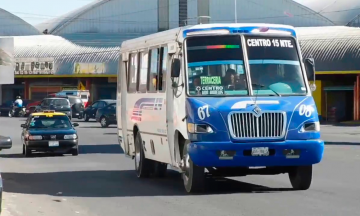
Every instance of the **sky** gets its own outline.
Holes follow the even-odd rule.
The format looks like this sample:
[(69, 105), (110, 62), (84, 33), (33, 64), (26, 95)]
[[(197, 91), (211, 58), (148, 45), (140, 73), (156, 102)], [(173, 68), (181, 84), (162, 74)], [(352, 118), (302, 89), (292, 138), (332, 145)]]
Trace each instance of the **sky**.
[(48, 20), (55, 18), (85, 5), (95, 0), (0, 0), (0, 8), (1, 8), (11, 13), (16, 15), (29, 23), (33, 25), (39, 24)]

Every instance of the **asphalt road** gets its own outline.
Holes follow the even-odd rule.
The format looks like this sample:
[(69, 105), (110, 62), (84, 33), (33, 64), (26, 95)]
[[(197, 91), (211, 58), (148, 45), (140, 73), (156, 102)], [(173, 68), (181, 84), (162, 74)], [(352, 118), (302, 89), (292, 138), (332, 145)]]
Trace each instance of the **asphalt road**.
[(0, 152), (0, 167), (4, 181), (5, 195), (4, 199), (3, 216), (34, 216), (42, 215), (53, 216), (76, 215), (99, 216), (117, 216), (121, 215), (148, 216), (174, 215), (219, 216), (231, 215), (242, 216), (256, 216), (260, 215), (273, 216), (310, 216), (359, 215), (360, 209), (360, 173), (359, 169), (360, 161), (360, 127), (342, 127), (322, 126), (323, 138), (328, 142), (324, 159), (320, 164), (315, 166), (312, 187), (306, 191), (292, 191), (287, 175), (269, 176), (255, 176), (227, 179), (211, 183), (209, 190), (206, 194), (198, 195), (187, 195), (184, 191), (180, 175), (171, 171), (166, 179), (153, 179), (141, 180), (136, 178), (134, 171), (134, 161), (124, 156), (117, 142), (115, 126), (105, 129), (100, 128), (98, 123), (92, 122), (86, 123), (81, 121), (78, 130), (80, 141), (80, 156), (67, 155), (63, 156), (40, 155), (30, 158), (25, 158), (21, 155), (22, 149), (20, 142), (20, 125), (24, 120), (17, 118), (10, 119), (5, 117), (0, 119), (0, 135), (10, 135), (13, 139), (13, 148)]

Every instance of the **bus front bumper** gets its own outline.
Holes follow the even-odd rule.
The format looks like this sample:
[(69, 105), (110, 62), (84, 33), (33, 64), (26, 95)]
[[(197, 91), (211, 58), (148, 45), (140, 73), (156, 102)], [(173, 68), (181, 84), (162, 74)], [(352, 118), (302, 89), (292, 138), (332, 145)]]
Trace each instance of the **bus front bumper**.
[[(194, 164), (204, 167), (244, 167), (267, 166), (300, 166), (311, 165), (319, 163), (322, 159), (324, 151), (324, 140), (288, 140), (283, 142), (240, 143), (226, 142), (194, 142), (189, 144), (188, 149), (188, 153)], [(268, 156), (253, 156), (252, 154), (256, 152), (258, 153), (263, 147), (267, 148), (269, 153)]]

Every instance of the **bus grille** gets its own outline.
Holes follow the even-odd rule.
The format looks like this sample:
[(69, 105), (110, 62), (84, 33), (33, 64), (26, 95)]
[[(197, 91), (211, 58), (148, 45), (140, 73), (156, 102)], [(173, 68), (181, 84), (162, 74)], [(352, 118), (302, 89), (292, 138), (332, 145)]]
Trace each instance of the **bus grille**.
[(239, 139), (248, 138), (282, 138), (285, 133), (286, 120), (286, 116), (285, 112), (264, 112), (258, 117), (252, 112), (235, 112), (228, 115), (230, 116), (228, 118), (230, 132), (233, 138)]

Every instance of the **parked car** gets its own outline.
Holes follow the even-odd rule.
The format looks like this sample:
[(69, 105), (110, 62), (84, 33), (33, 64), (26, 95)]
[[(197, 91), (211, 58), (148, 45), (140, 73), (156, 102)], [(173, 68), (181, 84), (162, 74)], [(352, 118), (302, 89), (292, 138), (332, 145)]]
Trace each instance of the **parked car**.
[(95, 119), (96, 114), (97, 110), (106, 106), (113, 103), (116, 103), (116, 100), (108, 99), (104, 99), (102, 100), (98, 100), (96, 101), (91, 105), (86, 108), (84, 112), (84, 121), (89, 121), (89, 119)]
[(13, 101), (8, 100), (10, 101), (5, 101), (4, 103), (0, 105), (0, 110), (1, 116), (8, 116), (11, 109), (12, 109)]
[(117, 124), (116, 113), (116, 103), (112, 103), (102, 108), (99, 108), (96, 113), (96, 117), (95, 117), (97, 122), (100, 122), (101, 127), (105, 128), (112, 124)]
[(36, 109), (34, 112), (41, 112), (45, 110), (53, 110), (56, 112), (61, 112), (67, 115), (69, 118), (70, 120), (72, 117), (72, 113), (70, 104), (69, 99), (65, 98), (51, 97), (53, 98), (47, 98), (43, 99), (39, 107), (38, 105)]

